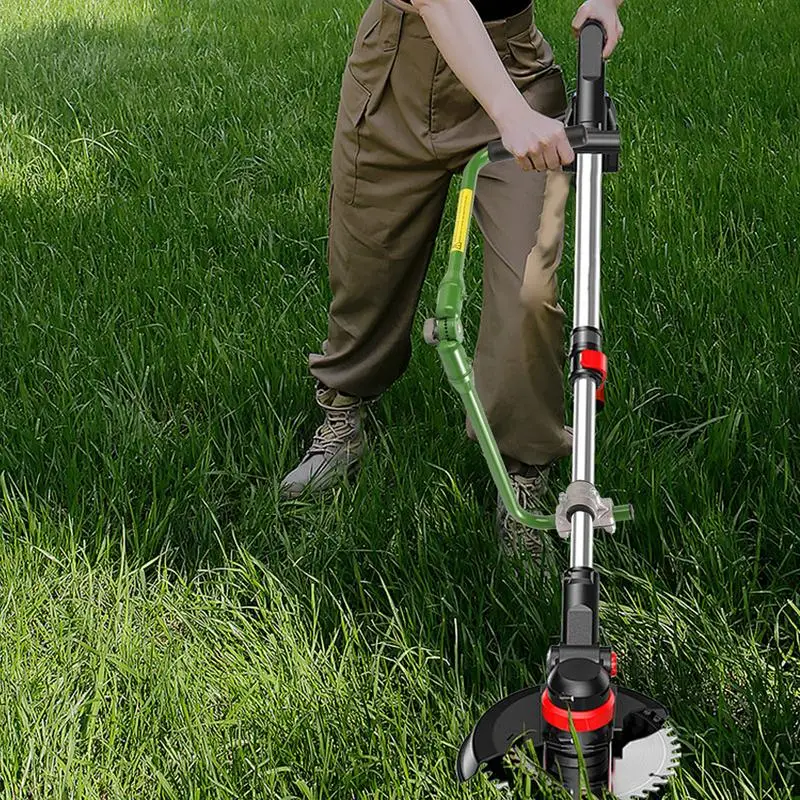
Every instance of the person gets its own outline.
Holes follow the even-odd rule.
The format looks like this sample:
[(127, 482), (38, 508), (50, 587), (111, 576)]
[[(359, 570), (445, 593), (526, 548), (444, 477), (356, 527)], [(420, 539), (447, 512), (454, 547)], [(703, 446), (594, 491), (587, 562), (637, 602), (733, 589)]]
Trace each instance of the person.
[[(413, 320), (443, 214), (451, 179), (487, 141), (499, 138), (515, 159), (486, 165), (480, 173), (474, 198), (474, 217), (484, 239), (483, 301), (473, 364), (475, 383), (520, 504), (532, 512), (546, 492), (546, 476), (556, 461), (572, 452), (572, 431), (564, 425), (564, 312), (558, 302), (556, 272), (561, 259), (569, 174), (560, 169), (575, 159), (564, 129), (568, 100), (562, 71), (536, 23), (531, 0), (372, 0), (362, 17), (343, 72), (331, 161), (327, 258), (331, 293), (327, 339), (307, 358), (324, 418), (299, 464), (281, 481), (281, 493), (288, 498), (333, 487), (358, 467), (367, 445), (363, 413), (404, 373), (410, 361)], [(623, 32), (617, 10), (623, 0), (586, 0), (571, 21), (575, 37), (586, 18), (600, 21), (606, 33), (604, 57), (610, 56)], [(511, 519), (498, 495), (497, 528), (503, 544), (539, 554), (542, 534)], [(466, 435), (475, 441), (475, 432), (467, 418)]]

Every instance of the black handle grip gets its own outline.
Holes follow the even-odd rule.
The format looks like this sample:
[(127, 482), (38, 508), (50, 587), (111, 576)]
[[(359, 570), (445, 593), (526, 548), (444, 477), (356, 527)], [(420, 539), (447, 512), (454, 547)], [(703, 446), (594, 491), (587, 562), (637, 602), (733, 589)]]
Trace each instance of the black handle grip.
[[(619, 131), (588, 130), (582, 125), (566, 126), (565, 131), (569, 142), (575, 153), (596, 154), (612, 154), (619, 151), (620, 143)], [(489, 162), (496, 162), (510, 159), (515, 157), (502, 145), (502, 139), (495, 139), (487, 144)]]
[(581, 27), (578, 46), (578, 80), (596, 80), (603, 77), (603, 62), (602, 53), (606, 38), (605, 29), (600, 21), (593, 19), (588, 19)]
[(606, 115), (605, 92), (605, 66), (602, 55), (605, 38), (605, 32), (601, 23), (590, 19), (585, 22), (581, 29), (578, 50), (575, 118), (573, 122), (594, 127), (604, 127)]

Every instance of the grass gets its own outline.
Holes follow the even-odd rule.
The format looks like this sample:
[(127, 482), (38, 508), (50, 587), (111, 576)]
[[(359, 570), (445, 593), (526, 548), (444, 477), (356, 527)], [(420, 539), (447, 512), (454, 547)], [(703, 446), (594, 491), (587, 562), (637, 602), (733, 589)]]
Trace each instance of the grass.
[[(305, 360), (324, 335), (328, 292), (324, 259), (328, 160), (341, 72), (363, 5), (251, 0), (49, 0), (37, 3), (0, 0), (0, 396), (2, 499), (0, 506), (0, 787), (7, 798), (457, 798), (451, 771), (457, 746), (479, 713), (502, 694), (540, 680), (547, 646), (559, 627), (558, 584), (551, 576), (516, 572), (492, 540), (492, 490), (477, 447), (464, 441), (462, 413), (433, 352), (418, 340), (411, 368), (381, 404), (375, 445), (357, 482), (321, 503), (279, 504), (275, 484), (300, 454), (317, 420)], [(800, 567), (796, 367), (800, 316), (795, 208), (800, 189), (797, 17), (791, 0), (689, 0), (681, 4), (623, 6), (624, 38), (608, 74), (626, 141), (622, 171), (605, 183), (603, 305), (611, 384), (600, 428), (599, 488), (635, 506), (638, 519), (596, 545), (604, 574), (603, 636), (619, 650), (622, 681), (669, 703), (688, 756), (668, 797), (699, 800), (800, 797)], [(570, 79), (574, 76), (573, 7), (559, 0), (536, 13)], [(452, 222), (453, 196), (417, 321), (431, 310)], [(473, 238), (468, 337), (477, 329), (478, 246)], [(570, 257), (562, 273), (564, 304), (570, 309)], [(481, 783), (470, 796), (496, 796)]]

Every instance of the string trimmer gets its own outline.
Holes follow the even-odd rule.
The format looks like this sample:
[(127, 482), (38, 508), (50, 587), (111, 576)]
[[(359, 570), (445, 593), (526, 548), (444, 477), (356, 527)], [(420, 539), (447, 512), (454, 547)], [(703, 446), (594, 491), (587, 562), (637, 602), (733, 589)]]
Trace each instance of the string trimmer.
[(582, 787), (597, 795), (604, 791), (620, 798), (641, 798), (660, 794), (678, 764), (679, 746), (664, 704), (616, 684), (616, 653), (599, 643), (599, 577), (593, 566), (593, 539), (595, 528), (613, 534), (617, 522), (633, 519), (631, 505), (616, 505), (599, 495), (594, 485), (596, 413), (603, 408), (607, 364), (600, 327), (600, 251), (602, 174), (618, 170), (620, 139), (614, 103), (605, 91), (604, 32), (599, 23), (590, 19), (581, 29), (578, 47), (578, 80), (564, 126), (577, 159), (565, 169), (576, 174), (576, 228), (574, 320), (571, 336), (570, 382), (573, 392), (572, 480), (560, 498), (554, 515), (535, 516), (519, 506), (473, 381), (472, 368), (464, 349), (461, 315), (464, 292), (464, 266), (477, 175), (486, 164), (513, 157), (497, 139), (473, 157), (463, 171), (448, 267), (438, 291), (436, 317), (425, 322), (425, 340), (436, 347), (449, 380), (461, 397), (494, 480), (510, 514), (521, 523), (537, 529), (554, 530), (564, 539), (570, 538), (570, 566), (563, 575), (561, 639), (548, 650), (546, 683), (519, 691), (498, 702), (482, 716), (460, 748), (456, 769), (458, 780), (467, 782), (483, 767), (497, 784), (510, 786), (512, 768), (536, 768), (527, 752), (536, 756), (538, 767), (576, 796)]

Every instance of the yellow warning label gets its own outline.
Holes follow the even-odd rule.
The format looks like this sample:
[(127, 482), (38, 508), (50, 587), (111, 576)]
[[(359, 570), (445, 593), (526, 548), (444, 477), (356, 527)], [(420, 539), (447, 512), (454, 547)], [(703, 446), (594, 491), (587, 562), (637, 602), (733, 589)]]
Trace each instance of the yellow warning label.
[(455, 226), (451, 248), (451, 251), (465, 252), (466, 241), (469, 227), (471, 208), (472, 204), (473, 190), (465, 188), (460, 191)]

